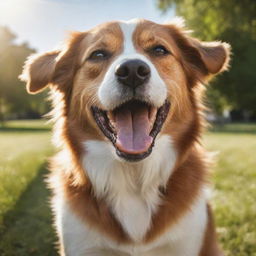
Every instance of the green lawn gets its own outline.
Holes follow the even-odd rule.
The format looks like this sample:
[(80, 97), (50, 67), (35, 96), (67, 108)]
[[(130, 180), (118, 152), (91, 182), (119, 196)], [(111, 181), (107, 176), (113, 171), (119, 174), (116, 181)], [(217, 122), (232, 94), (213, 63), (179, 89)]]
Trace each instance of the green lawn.
[[(54, 244), (56, 240), (51, 224), (51, 216), (48, 202), (49, 194), (43, 182), (44, 177), (47, 173), (46, 168), (47, 157), (53, 154), (53, 149), (50, 143), (50, 136), (49, 125), (43, 125), (43, 121), (11, 121), (4, 127), (0, 127), (0, 256), (57, 255)], [(214, 168), (213, 181), (214, 186), (212, 204), (214, 208), (219, 237), (227, 256), (256, 256), (256, 159), (255, 155), (256, 147), (256, 125), (233, 124), (222, 127), (215, 127), (205, 135), (204, 143), (210, 151), (218, 151), (217, 162)]]
[(217, 223), (219, 236), (227, 256), (256, 256), (256, 152), (256, 125), (243, 125), (237, 124), (235, 125), (227, 125), (224, 127), (214, 127), (214, 132), (208, 133), (205, 137), (205, 143), (208, 150), (217, 152), (217, 161), (214, 170), (213, 181), (215, 186), (213, 195), (212, 204), (214, 206), (216, 222)]
[(45, 188), (43, 180), (47, 172), (45, 167), (48, 156), (52, 155), (53, 151), (50, 141), (50, 134), (49, 125), (44, 125), (44, 121), (14, 121), (9, 123), (4, 127), (0, 127), (0, 256), (51, 255), (57, 255), (54, 249), (55, 238), (53, 230), (51, 226), (51, 219), (49, 205), (48, 201), (49, 193)]

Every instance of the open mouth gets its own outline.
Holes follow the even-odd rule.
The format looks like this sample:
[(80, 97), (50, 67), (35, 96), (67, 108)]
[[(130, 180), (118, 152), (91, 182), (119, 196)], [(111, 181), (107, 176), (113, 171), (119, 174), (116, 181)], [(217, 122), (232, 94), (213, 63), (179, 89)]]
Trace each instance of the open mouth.
[(155, 139), (157, 135), (160, 131), (166, 118), (170, 108), (170, 104), (167, 100), (159, 109), (144, 102), (136, 100), (131, 100), (119, 106), (111, 111), (102, 110), (97, 107), (93, 106), (92, 111), (95, 121), (105, 136), (111, 141), (115, 148), (118, 156), (130, 161), (138, 161), (147, 157), (152, 151)]

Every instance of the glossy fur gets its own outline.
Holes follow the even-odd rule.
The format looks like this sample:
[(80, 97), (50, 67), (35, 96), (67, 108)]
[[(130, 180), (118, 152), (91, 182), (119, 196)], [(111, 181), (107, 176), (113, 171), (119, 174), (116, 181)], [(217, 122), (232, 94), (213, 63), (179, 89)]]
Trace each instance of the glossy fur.
[[(153, 255), (170, 256), (222, 256), (217, 244), (212, 215), (204, 192), (208, 181), (206, 155), (200, 143), (200, 138), (203, 126), (202, 103), (203, 86), (212, 76), (227, 69), (229, 58), (229, 44), (219, 42), (205, 43), (194, 38), (182, 27), (174, 23), (162, 25), (144, 20), (133, 20), (128, 22), (112, 22), (101, 25), (87, 32), (77, 32), (72, 34), (63, 49), (32, 57), (27, 61), (21, 78), (27, 82), (27, 90), (31, 93), (36, 93), (47, 86), (51, 86), (51, 97), (53, 101), (54, 137), (60, 151), (52, 161), (52, 172), (49, 179), (49, 184), (54, 193), (52, 204), (56, 219), (56, 227), (60, 241), (60, 251), (62, 255), (92, 255), (149, 256)], [(158, 135), (152, 153), (146, 158), (134, 164), (118, 157), (112, 144), (102, 133), (92, 116), (91, 107), (96, 106), (105, 110), (111, 110), (122, 103), (132, 98), (141, 99), (159, 108), (167, 99), (172, 105), (161, 131)], [(137, 90), (134, 95), (117, 83), (114, 74), (115, 67), (124, 60), (137, 58), (147, 63), (151, 70), (151, 77), (148, 83)], [(96, 50), (102, 48), (111, 53), (111, 57), (102, 61), (91, 61), (89, 56)], [(157, 45), (162, 45), (171, 53), (164, 56), (151, 55), (149, 49)]]

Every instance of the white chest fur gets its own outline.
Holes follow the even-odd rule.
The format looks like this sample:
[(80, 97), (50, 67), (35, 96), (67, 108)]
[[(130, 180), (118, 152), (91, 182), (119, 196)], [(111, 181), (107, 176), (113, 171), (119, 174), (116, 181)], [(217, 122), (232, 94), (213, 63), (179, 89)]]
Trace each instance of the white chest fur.
[(159, 186), (165, 186), (172, 171), (176, 159), (170, 136), (164, 135), (157, 139), (153, 151), (149, 157), (137, 163), (129, 163), (118, 159), (113, 147), (110, 143), (101, 141), (87, 141), (85, 144), (86, 151), (84, 159), (84, 164), (85, 168), (94, 188), (97, 197), (105, 197), (112, 210), (124, 229), (134, 241), (140, 241), (143, 237), (150, 226), (151, 222), (151, 217), (157, 208), (160, 202), (159, 193)]
[(73, 213), (68, 204), (64, 201), (62, 195), (55, 197), (53, 205), (56, 213), (56, 224), (63, 250), (63, 256), (133, 256), (198, 256), (202, 243), (207, 220), (206, 200), (203, 191), (201, 194), (191, 207), (189, 212), (188, 212), (173, 226), (163, 235), (155, 241), (146, 245), (142, 245), (139, 243), (135, 243), (131, 245), (121, 245), (116, 243), (99, 233), (82, 221)]
[(173, 226), (159, 238), (151, 243), (145, 245), (140, 243), (141, 240), (150, 226), (151, 222), (151, 217), (160, 202), (158, 194), (158, 187), (165, 185), (172, 171), (175, 160), (175, 153), (169, 136), (161, 136), (157, 141), (154, 149), (150, 157), (139, 163), (135, 164), (123, 162), (116, 158), (116, 155), (111, 144), (99, 141), (88, 141), (85, 143), (86, 153), (84, 159), (84, 165), (88, 173), (90, 179), (95, 189), (96, 196), (100, 197), (104, 196), (107, 200), (114, 213), (121, 224), (126, 231), (135, 242), (130, 245), (124, 245), (118, 244), (107, 237), (99, 233), (82, 221), (72, 211), (62, 195), (56, 195), (53, 204), (56, 215), (56, 223), (65, 256), (153, 256), (157, 255), (162, 256), (198, 256), (201, 246), (207, 221), (206, 200), (203, 191), (187, 213)]

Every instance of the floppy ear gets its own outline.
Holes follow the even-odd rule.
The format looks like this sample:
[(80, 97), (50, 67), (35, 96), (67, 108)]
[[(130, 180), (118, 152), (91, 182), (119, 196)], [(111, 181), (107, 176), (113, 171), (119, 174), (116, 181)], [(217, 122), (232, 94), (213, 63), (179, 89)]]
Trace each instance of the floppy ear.
[(225, 70), (229, 67), (228, 66), (230, 58), (230, 45), (226, 43), (220, 42), (201, 42), (197, 39), (191, 38), (190, 41), (193, 46), (197, 49), (205, 66), (210, 74), (216, 74)]
[(61, 51), (51, 51), (53, 52), (48, 52), (44, 54), (36, 54), (29, 57), (26, 62), (24, 66), (22, 74), (19, 77), (21, 80), (27, 82), (26, 87), (27, 91), (31, 94), (35, 94), (41, 91), (48, 85), (52, 82), (52, 79), (54, 72), (56, 64), (56, 59), (60, 52)]
[(226, 43), (220, 42), (202, 42), (199, 40), (190, 36), (190, 31), (188, 31), (184, 28), (184, 24), (175, 22), (175, 23), (168, 24), (166, 25), (169, 29), (171, 33), (172, 37), (181, 51), (182, 58), (181, 60), (186, 71), (191, 86), (194, 86), (198, 80), (199, 81), (207, 80), (212, 77), (208, 75), (214, 75), (227, 69), (229, 64), (230, 56), (230, 45)]

